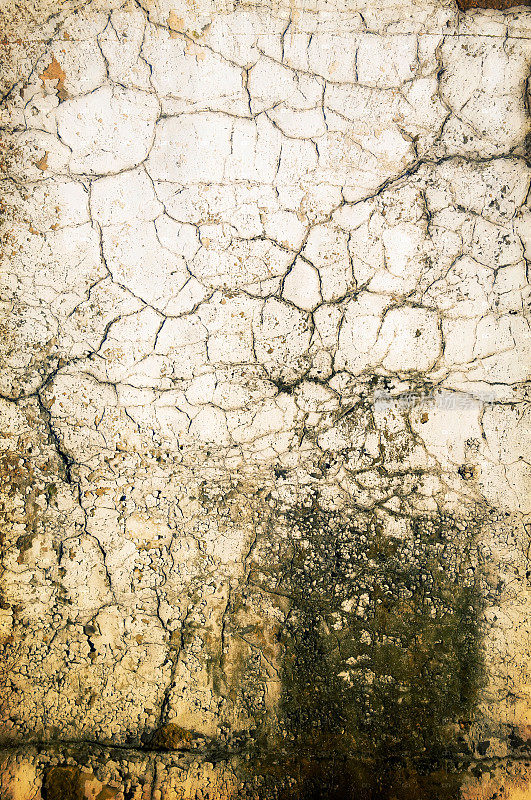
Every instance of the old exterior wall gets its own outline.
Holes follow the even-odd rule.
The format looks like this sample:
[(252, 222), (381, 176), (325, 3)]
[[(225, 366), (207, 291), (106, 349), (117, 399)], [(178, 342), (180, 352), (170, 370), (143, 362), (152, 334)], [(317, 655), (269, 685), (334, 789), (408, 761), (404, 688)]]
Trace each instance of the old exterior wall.
[(0, 434), (2, 517), (0, 797), (9, 800), (309, 800), (315, 798), (378, 800), (523, 800), (530, 797), (529, 477), (527, 268), (529, 256), (529, 127), (527, 114), (531, 19), (526, 7), (464, 11), (446, 0), (370, 0), (244, 3), (166, 0), (41, 1), (3, 4), (1, 187), (2, 304)]

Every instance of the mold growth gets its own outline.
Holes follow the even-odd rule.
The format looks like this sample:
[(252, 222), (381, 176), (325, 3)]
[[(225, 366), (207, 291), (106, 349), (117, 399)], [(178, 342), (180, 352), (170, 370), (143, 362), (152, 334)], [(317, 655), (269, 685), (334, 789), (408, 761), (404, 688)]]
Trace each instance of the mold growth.
[(264, 567), (265, 559), (250, 578), (264, 590), (284, 594), (290, 598), (290, 609), (278, 638), (282, 647), (282, 689), (278, 735), (281, 755), (275, 754), (275, 769), (294, 778), (293, 797), (381, 798), (454, 797), (460, 783), (456, 764), (466, 756), (467, 747), (461, 734), (474, 716), (474, 706), (482, 681), (480, 564), (476, 542), (479, 523), (441, 515), (400, 520), (393, 533), (374, 514), (326, 512), (317, 506), (288, 514), (286, 521), (292, 533), (280, 561), (269, 555), (270, 571)]

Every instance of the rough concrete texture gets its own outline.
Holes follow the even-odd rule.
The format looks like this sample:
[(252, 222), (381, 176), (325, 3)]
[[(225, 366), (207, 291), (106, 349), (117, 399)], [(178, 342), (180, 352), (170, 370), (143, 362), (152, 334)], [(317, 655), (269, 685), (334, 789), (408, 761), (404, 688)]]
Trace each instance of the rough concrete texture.
[(3, 3), (1, 188), (2, 322), (1, 419), (2, 530), (0, 796), (3, 800), (524, 800), (531, 797), (529, 559), (531, 539), (526, 373), (529, 362), (529, 325), (525, 315), (530, 240), (527, 97), (531, 17), (525, 9), (460, 11), (450, 0), (272, 0), (256, 3), (162, 0), (82, 2)]

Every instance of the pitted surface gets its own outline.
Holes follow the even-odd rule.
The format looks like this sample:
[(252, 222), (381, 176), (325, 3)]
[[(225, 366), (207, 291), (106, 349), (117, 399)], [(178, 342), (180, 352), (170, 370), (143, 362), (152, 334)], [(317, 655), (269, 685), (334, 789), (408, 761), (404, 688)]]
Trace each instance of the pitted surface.
[(524, 8), (463, 14), (450, 2), (220, 4), (105, 0), (40, 6), (6, 14), (2, 158), (2, 396), (3, 566), (0, 633), (4, 649), (1, 734), (5, 758), (3, 790), (11, 800), (269, 797), (466, 798), (527, 797), (529, 729), (528, 324), (529, 192), (527, 95), (530, 17)]

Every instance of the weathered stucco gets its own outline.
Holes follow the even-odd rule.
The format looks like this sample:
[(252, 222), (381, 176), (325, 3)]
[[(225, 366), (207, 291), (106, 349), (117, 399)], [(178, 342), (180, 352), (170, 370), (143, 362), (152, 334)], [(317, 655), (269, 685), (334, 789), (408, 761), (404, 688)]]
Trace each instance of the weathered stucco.
[(530, 546), (527, 273), (529, 254), (529, 123), (527, 115), (531, 17), (525, 7), (469, 10), (445, 0), (370, 0), (242, 3), (168, 0), (41, 1), (3, 4), (1, 187), (2, 306), (0, 431), (2, 502), (0, 797), (9, 800), (309, 800), (320, 797), (341, 800), (524, 800), (531, 797), (529, 558)]

